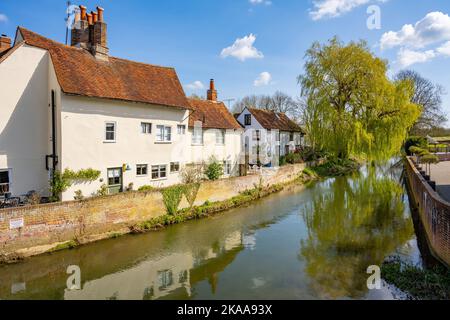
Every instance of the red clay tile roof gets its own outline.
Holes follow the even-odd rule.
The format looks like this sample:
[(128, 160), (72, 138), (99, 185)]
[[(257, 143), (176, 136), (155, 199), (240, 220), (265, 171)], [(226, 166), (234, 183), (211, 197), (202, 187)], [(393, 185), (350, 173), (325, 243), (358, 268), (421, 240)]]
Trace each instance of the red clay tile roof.
[(247, 108), (261, 125), (263, 127), (268, 130), (275, 130), (286, 131), (303, 132), (299, 125), (290, 119), (286, 114), (282, 113), (277, 113), (273, 111), (270, 111), (252, 108)]
[(144, 103), (183, 108), (190, 108), (186, 97), (175, 70), (171, 68), (163, 67), (130, 61), (109, 56), (109, 61), (99, 61), (90, 53), (83, 49), (69, 46), (53, 41), (19, 26), (18, 30), (26, 44), (47, 50), (51, 55), (58, 81), (64, 93), (92, 97)]
[(202, 121), (202, 128), (229, 129), (243, 129), (240, 125), (222, 102), (215, 102), (206, 100), (194, 99), (188, 99), (193, 110), (193, 112), (189, 118), (189, 126), (193, 128), (196, 121)]

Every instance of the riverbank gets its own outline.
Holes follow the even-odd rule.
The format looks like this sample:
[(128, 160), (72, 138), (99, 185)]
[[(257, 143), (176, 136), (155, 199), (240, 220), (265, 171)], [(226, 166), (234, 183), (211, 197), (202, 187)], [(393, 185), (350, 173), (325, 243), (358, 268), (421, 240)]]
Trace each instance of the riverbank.
[[(78, 247), (87, 244), (128, 234), (156, 230), (166, 226), (194, 219), (202, 218), (212, 214), (245, 205), (261, 198), (280, 191), (292, 183), (302, 183), (313, 178), (303, 174), (306, 164), (284, 166), (275, 170), (270, 169), (261, 174), (227, 179), (211, 182), (205, 182), (200, 185), (192, 211), (185, 198), (181, 203), (179, 213), (175, 215), (167, 215), (163, 192), (156, 190), (145, 192), (130, 192), (102, 198), (26, 208), (13, 209), (6, 211), (0, 212), (0, 236), (2, 243), (0, 250), (0, 264), (16, 263), (30, 257)], [(17, 230), (11, 230), (8, 221), (19, 218), (24, 220), (24, 227)]]
[(420, 300), (450, 300), (450, 270), (442, 266), (436, 266), (431, 269), (423, 269), (403, 262), (398, 259), (392, 259), (383, 263), (381, 270), (383, 279), (390, 284), (394, 285), (407, 294), (409, 299)]

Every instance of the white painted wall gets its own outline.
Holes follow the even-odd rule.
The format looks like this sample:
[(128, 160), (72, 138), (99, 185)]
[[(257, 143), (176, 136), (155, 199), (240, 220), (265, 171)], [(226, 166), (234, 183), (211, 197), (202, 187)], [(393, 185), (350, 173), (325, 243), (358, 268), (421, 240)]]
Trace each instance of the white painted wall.
[(49, 153), (49, 134), (48, 130), (49, 124), (49, 78), (50, 62), (48, 51), (24, 45), (17, 49), (0, 64), (0, 170), (9, 169), (11, 173), (11, 191), (13, 195), (22, 195), (33, 189), (44, 195), (48, 195), (48, 173), (45, 168), (45, 157)]
[(203, 129), (203, 145), (197, 145), (192, 143), (193, 128), (189, 128), (188, 143), (190, 150), (190, 163), (200, 164), (203, 163), (208, 163), (212, 156), (221, 163), (224, 161), (231, 162), (232, 168), (231, 176), (235, 176), (239, 175), (239, 170), (240, 156), (242, 148), (242, 143), (241, 145), (243, 130), (225, 130), (225, 145), (218, 145), (216, 142), (216, 131), (219, 129)]
[[(126, 188), (130, 183), (134, 183), (134, 189), (147, 185), (161, 187), (179, 183), (180, 178), (178, 173), (170, 173), (170, 162), (180, 162), (180, 166), (190, 161), (190, 155), (187, 142), (188, 111), (171, 107), (122, 102), (63, 95), (62, 100), (62, 141), (61, 170), (68, 168), (76, 171), (82, 169), (92, 168), (101, 171), (101, 180), (93, 182), (74, 185), (63, 195), (63, 200), (73, 200), (75, 190), (81, 190), (84, 196), (89, 196), (98, 191), (102, 184), (107, 184), (107, 169), (121, 167), (126, 163), (132, 170), (124, 172), (124, 179), (123, 184)], [(156, 143), (156, 125), (163, 125), (172, 127), (172, 142), (167, 144)], [(105, 122), (115, 122), (117, 127), (115, 143), (105, 143)], [(152, 180), (151, 171), (151, 165), (167, 165), (167, 179)], [(135, 167), (139, 164), (148, 164), (148, 176), (137, 176)], [(141, 122), (147, 122), (152, 123), (152, 133), (149, 135), (141, 133)], [(177, 129), (178, 124), (186, 125), (186, 135), (178, 135)]]
[[(279, 144), (274, 136), (278, 134), (278, 130), (266, 130), (257, 120), (246, 107), (240, 115), (239, 115), (237, 119), (240, 124), (244, 126), (245, 130), (245, 136), (247, 136), (250, 143), (249, 149), (251, 154), (254, 145), (252, 137), (253, 137), (253, 130), (261, 130), (262, 143), (267, 142), (267, 143), (271, 142), (271, 151), (273, 155), (278, 154), (281, 156), (286, 156), (286, 148), (289, 147), (290, 152), (295, 151), (296, 147), (303, 144), (302, 137), (300, 133), (294, 133), (294, 141), (290, 141), (290, 133), (284, 131), (280, 133)], [(251, 125), (245, 125), (245, 115), (251, 115)], [(250, 163), (254, 163), (257, 157), (250, 155)], [(245, 141), (245, 137), (243, 140)]]

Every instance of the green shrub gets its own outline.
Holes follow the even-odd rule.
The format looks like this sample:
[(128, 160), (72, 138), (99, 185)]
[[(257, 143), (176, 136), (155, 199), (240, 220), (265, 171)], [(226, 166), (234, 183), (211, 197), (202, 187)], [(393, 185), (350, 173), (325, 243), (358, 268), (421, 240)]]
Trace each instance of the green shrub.
[(279, 165), (281, 166), (285, 166), (287, 164), (286, 157), (284, 156), (280, 156)]
[(410, 152), (410, 148), (414, 146), (419, 148), (426, 149), (427, 149), (428, 145), (427, 139), (425, 137), (415, 136), (411, 136), (407, 138), (404, 145), (405, 152), (406, 152), (408, 156), (411, 156), (413, 154)]
[(71, 182), (64, 177), (61, 173), (60, 171), (54, 171), (53, 176), (50, 181), (50, 192), (52, 193), (52, 197), (49, 199), (53, 202), (59, 201), (60, 199), (60, 194), (66, 191), (71, 186)]
[(300, 163), (302, 162), (302, 158), (300, 154), (298, 153), (291, 153), (287, 155), (286, 156), (286, 162), (290, 164), (295, 164)]
[(222, 175), (223, 177), (223, 166), (219, 163), (217, 161), (213, 161), (208, 165), (206, 170), (205, 173), (209, 180), (214, 181), (218, 180)]
[(163, 196), (163, 201), (166, 208), (168, 214), (171, 215), (176, 215), (178, 212), (178, 208), (181, 202), (183, 194), (184, 194), (184, 186), (174, 186), (165, 189), (161, 191)]
[(327, 177), (342, 176), (357, 171), (360, 167), (359, 163), (353, 160), (345, 159), (334, 158), (329, 160), (321, 165), (317, 166), (312, 169), (316, 174), (322, 177)]
[(149, 192), (154, 190), (154, 187), (147, 185), (141, 187), (137, 190), (140, 192)]

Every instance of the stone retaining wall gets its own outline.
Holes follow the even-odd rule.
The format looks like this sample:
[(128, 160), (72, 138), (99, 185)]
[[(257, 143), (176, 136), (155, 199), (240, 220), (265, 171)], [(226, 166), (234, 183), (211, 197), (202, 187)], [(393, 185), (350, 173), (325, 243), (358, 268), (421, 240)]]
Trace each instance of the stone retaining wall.
[[(162, 199), (162, 195), (158, 190), (150, 192), (131, 192), (110, 196), (85, 200), (0, 210), (0, 255), (7, 255), (12, 253), (23, 252), (32, 247), (45, 246), (77, 239), (112, 233), (126, 229), (131, 225), (167, 214)], [(304, 169), (307, 165), (299, 164), (282, 167), (278, 169), (265, 169), (258, 175), (226, 179), (213, 182), (206, 182), (202, 184), (195, 204), (200, 205), (207, 201), (213, 202), (226, 200), (246, 190), (253, 189), (262, 182), (265, 187), (294, 180)], [(183, 200), (181, 208), (186, 207), (187, 203)]]

